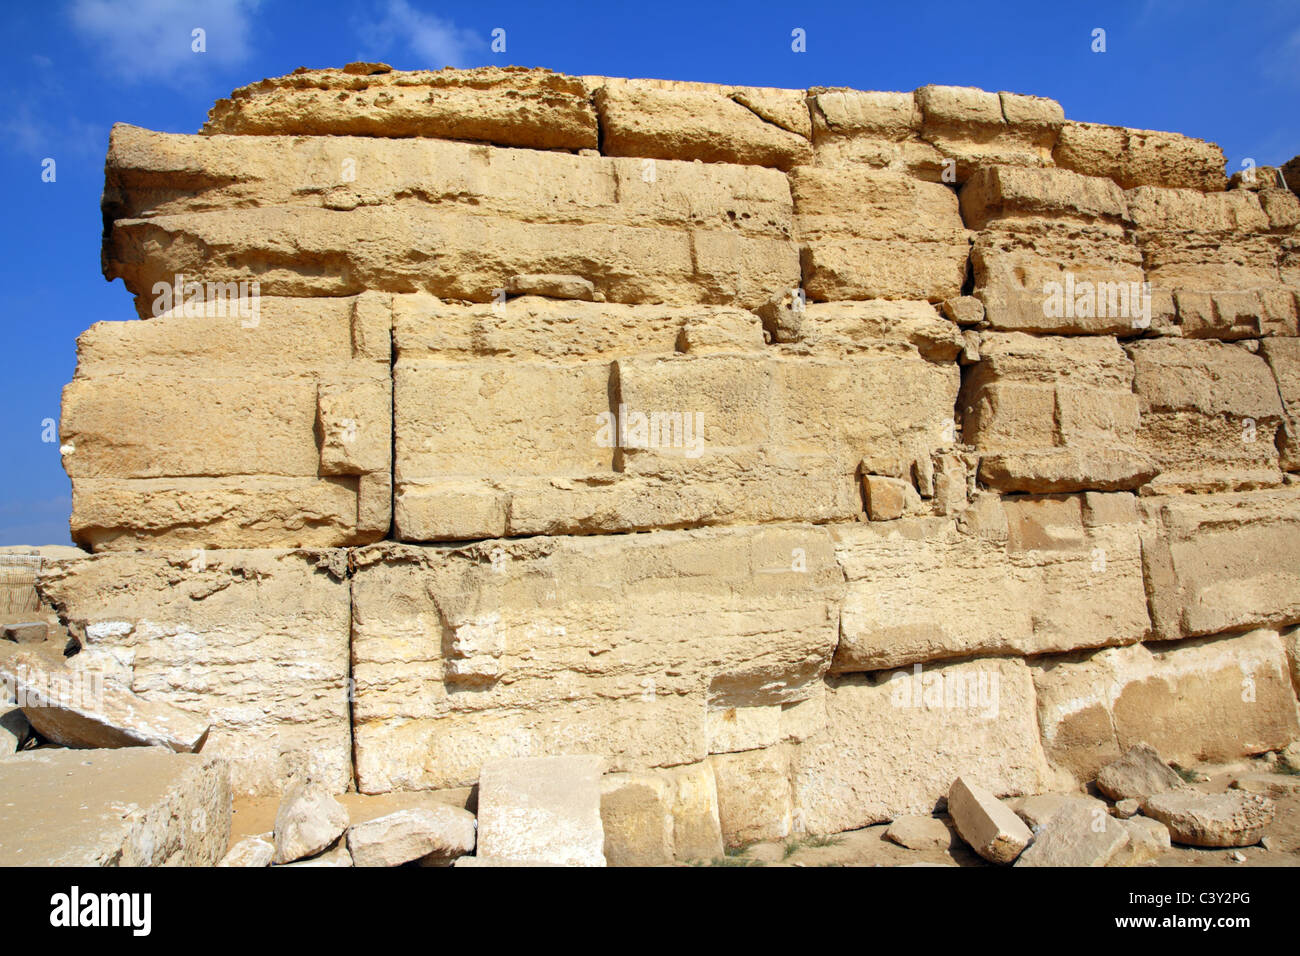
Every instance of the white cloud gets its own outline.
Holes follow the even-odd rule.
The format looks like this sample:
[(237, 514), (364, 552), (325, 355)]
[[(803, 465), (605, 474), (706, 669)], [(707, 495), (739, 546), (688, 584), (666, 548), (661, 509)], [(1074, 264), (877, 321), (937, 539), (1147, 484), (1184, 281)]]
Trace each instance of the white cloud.
[[(260, 0), (207, 0), (201, 6), (185, 0), (75, 0), (71, 9), (72, 22), (84, 40), (93, 47), (110, 70), (125, 80), (171, 79), (179, 76), (188, 68), (233, 67), (243, 62), (250, 53), (251, 15)], [(206, 52), (193, 52), (193, 29), (205, 30)]]
[(486, 46), (487, 41), (476, 33), (456, 26), (452, 21), (414, 9), (406, 0), (387, 0), (382, 17), (359, 24), (358, 31), (364, 44), (365, 56), (377, 58), (392, 58), (393, 52), (405, 50), (415, 56), (417, 62), (408, 65), (414, 68), (439, 69), (445, 66), (466, 66), (470, 49)]

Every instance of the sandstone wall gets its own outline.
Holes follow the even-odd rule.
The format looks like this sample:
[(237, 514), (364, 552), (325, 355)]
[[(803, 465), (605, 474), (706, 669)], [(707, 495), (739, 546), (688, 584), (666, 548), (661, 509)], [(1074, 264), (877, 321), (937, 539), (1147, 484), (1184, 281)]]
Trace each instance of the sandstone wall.
[(1077, 123), (1046, 98), (941, 86), (904, 93), (764, 89), (494, 69), (407, 73), (352, 67), (263, 80), (218, 103), (198, 136), (115, 127), (106, 166), (104, 270), (134, 294), (140, 320), (96, 323), (79, 339), (77, 375), (64, 393), (62, 440), (74, 491), (73, 538), (97, 555), (44, 571), (39, 586), (81, 643), (80, 666), (102, 668), (143, 695), (211, 716), (211, 747), (233, 758), (237, 788), (268, 793), (300, 767), (366, 792), (471, 786), (489, 758), (574, 753), (606, 757), (609, 812), (644, 804), (678, 818), (678, 837), (655, 852), (683, 855), (690, 813), (716, 812), (727, 842), (842, 830), (934, 808), (958, 774), (1007, 795), (1084, 777), (1142, 738), (1176, 759), (1215, 759), (1279, 748), (1298, 736), (1292, 627), (1300, 621), (1300, 200), (1277, 179), (1227, 181), (1219, 147), (1180, 135)]

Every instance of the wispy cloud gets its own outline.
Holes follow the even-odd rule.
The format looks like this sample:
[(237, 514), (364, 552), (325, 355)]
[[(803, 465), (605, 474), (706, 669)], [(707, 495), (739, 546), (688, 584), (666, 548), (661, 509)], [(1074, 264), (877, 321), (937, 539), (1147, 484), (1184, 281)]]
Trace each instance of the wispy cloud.
[[(126, 81), (169, 80), (181, 76), (186, 69), (237, 66), (246, 60), (251, 52), (252, 14), (260, 0), (207, 0), (202, 5), (183, 0), (74, 0), (70, 13), (74, 28), (96, 50), (103, 65), (117, 77)], [(204, 30), (206, 51), (198, 54), (192, 49), (194, 29)]]
[(362, 55), (372, 58), (392, 58), (395, 53), (408, 52), (418, 61), (409, 65), (416, 68), (439, 69), (445, 66), (467, 66), (471, 52), (478, 47), (486, 47), (486, 39), (443, 18), (414, 9), (406, 0), (387, 0), (380, 16), (357, 24), (357, 30), (363, 44)]

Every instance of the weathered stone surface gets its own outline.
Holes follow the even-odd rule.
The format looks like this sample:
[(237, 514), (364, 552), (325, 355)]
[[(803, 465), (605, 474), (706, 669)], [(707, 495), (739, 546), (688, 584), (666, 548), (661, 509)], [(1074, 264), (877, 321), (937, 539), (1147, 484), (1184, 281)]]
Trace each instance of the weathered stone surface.
[(1052, 165), (1052, 150), (1064, 119), (1061, 105), (1047, 98), (1002, 92), (994, 93), (968, 87), (930, 85), (916, 89), (916, 103), (922, 114), (921, 137), (935, 147), (946, 160), (954, 160), (956, 182), (966, 182), (976, 169), (992, 164), (1027, 166)]
[(810, 737), (796, 749), (793, 771), (796, 820), (808, 834), (832, 833), (884, 822), (906, 813), (932, 813), (946, 795), (955, 776), (973, 772), (986, 788), (997, 794), (1033, 793), (1045, 789), (1048, 771), (1039, 740), (1030, 675), (1023, 661), (981, 659), (929, 668), (920, 680), (908, 670), (872, 676), (850, 675), (828, 681), (825, 729)]
[(1174, 133), (1139, 130), (1107, 125), (1066, 121), (1062, 126), (1051, 156), (1058, 167), (1092, 176), (1104, 176), (1112, 179), (1125, 189), (1141, 186), (1180, 187), (1219, 192), (1227, 187), (1224, 153), (1217, 145)]
[(1155, 794), (1180, 788), (1184, 783), (1176, 772), (1166, 764), (1154, 747), (1142, 743), (1126, 750), (1119, 760), (1109, 763), (1098, 772), (1097, 787), (1107, 796), (1116, 801), (1134, 799), (1140, 802)]
[[(264, 296), (344, 296), (364, 291), (416, 292), (491, 303), (511, 275), (556, 274), (586, 277), (610, 302), (710, 303), (752, 308), (800, 282), (789, 187), (782, 172), (753, 166), (657, 160), (652, 181), (643, 180), (642, 160), (496, 148), (436, 140), (324, 137), (303, 151), (294, 137), (181, 136), (117, 126), (111, 140), (105, 198), (105, 266), (108, 277), (122, 277), (146, 316), (155, 282), (171, 283), (178, 272), (213, 283), (257, 279)], [(204, 186), (201, 199), (155, 188), (158, 177), (182, 178)]]
[(29, 621), (3, 625), (2, 629), (3, 639), (22, 644), (35, 644), (44, 642), (49, 635), (49, 623), (42, 621)]
[[(946, 658), (991, 654), (1040, 654), (1139, 641), (1149, 633), (1136, 512), (1131, 495), (1094, 495), (1045, 499), (987, 500), (980, 507), (986, 522), (930, 518), (837, 527), (832, 533), (848, 588), (840, 623), (841, 637), (831, 668), (838, 672), (869, 671)], [(1109, 499), (1118, 499), (1121, 506), (1102, 513)]]
[(1269, 364), (1261, 357), (1233, 344), (1166, 339), (1136, 343), (1129, 348), (1135, 366), (1134, 389), (1140, 404), (1139, 447), (1156, 461), (1161, 473), (1151, 482), (1152, 490), (1162, 492), (1243, 490), (1280, 484), (1282, 479), (1275, 436), (1284, 425), (1284, 412)]
[(1144, 572), (1155, 633), (1162, 639), (1215, 634), (1261, 626), (1290, 625), (1300, 621), (1300, 488), (1290, 487), (1278, 490), (1216, 495), (1170, 495), (1141, 500), (1147, 527), (1143, 539)]
[(201, 750), (209, 732), (209, 723), (201, 717), (157, 700), (147, 699), (98, 674), (65, 666), (33, 652), (19, 651), (0, 660), (0, 682), (9, 687), (30, 724), (46, 739), (63, 746), (77, 748), (105, 748), (159, 746), (184, 754)]
[(321, 784), (308, 780), (296, 780), (285, 792), (276, 815), (274, 831), (274, 863), (283, 864), (317, 855), (335, 843), (349, 827), (348, 811)]
[(603, 852), (608, 866), (652, 866), (671, 864), (674, 859), (674, 828), (673, 807), (674, 787), (662, 773), (609, 773), (601, 778), (601, 818), (604, 837)]
[(223, 315), (187, 315), (177, 309), (147, 321), (97, 323), (79, 337), (77, 374), (64, 391), (61, 436), (64, 466), (73, 483), (72, 536), (89, 549), (326, 546), (366, 543), (384, 537), (390, 525), (391, 424), (390, 303), (385, 295), (331, 299), (260, 298), (251, 318), (223, 309)]
[(1041, 658), (1032, 666), (1044, 749), (1052, 763), (1071, 772), (1080, 783), (1094, 779), (1101, 768), (1138, 743), (1149, 742), (1167, 759), (1186, 765), (1202, 761), (1224, 762), (1246, 755), (1277, 749), (1300, 736), (1295, 703), (1280, 643), (1275, 632), (1258, 631), (1245, 635), (1203, 639), (1175, 644), (1105, 649), (1083, 660)]
[(216, 865), (220, 867), (244, 867), (257, 868), (271, 866), (275, 850), (274, 843), (259, 834), (244, 839), (235, 844)]
[(392, 867), (428, 857), (450, 858), (472, 852), (475, 845), (475, 816), (468, 811), (447, 805), (402, 810), (348, 826), (346, 837), (347, 848), (356, 867)]
[(231, 794), (226, 761), (206, 754), (178, 754), (157, 746), (112, 750), (77, 750), (43, 749), (0, 758), (0, 866), (212, 866), (222, 859), (229, 843)]
[(543, 149), (596, 148), (598, 136), (596, 117), (582, 79), (539, 69), (483, 67), (469, 70), (391, 71), (370, 74), (350, 73), (346, 69), (300, 70), (285, 76), (266, 79), (234, 91), (229, 99), (218, 100), (201, 132), (216, 133), (404, 137), (437, 137)]
[(492, 761), (484, 764), (479, 778), (478, 855), (563, 865), (604, 866), (600, 776), (603, 758), (570, 756), (564, 757), (522, 758)]
[(922, 302), (808, 306), (797, 345), (764, 351), (757, 317), (735, 309), (672, 309), (521, 299), (511, 301), (500, 316), (487, 307), (452, 307), (421, 297), (400, 297), (397, 305), (396, 426), (396, 530), (406, 540), (621, 531), (718, 523), (848, 519), (863, 511), (855, 474), (866, 448), (877, 458), (926, 457), (941, 448), (960, 376), (950, 360), (959, 348), (955, 328)]
[(945, 160), (934, 146), (919, 139), (922, 115), (913, 92), (882, 92), (845, 89), (813, 88), (808, 95), (816, 160), (818, 166), (839, 166), (852, 163), (881, 168), (889, 168), (938, 181)]
[(959, 402), (963, 438), (981, 452), (980, 481), (1002, 492), (1060, 493), (1083, 490), (1114, 491), (1136, 489), (1157, 472), (1153, 459), (1137, 447), (1138, 403), (1132, 392), (1134, 365), (1114, 339), (1097, 337), (1034, 337), (1019, 332), (982, 334), (980, 360), (965, 377)]
[(354, 866), (345, 842), (340, 840), (336, 846), (316, 856), (281, 865), (291, 867), (324, 868), (342, 868)]
[(1089, 807), (1078, 801), (1066, 805), (1050, 816), (1035, 833), (1033, 842), (1016, 860), (1016, 867), (1101, 867), (1109, 865), (1131, 841), (1130, 829), (1121, 821), (1110, 816), (1103, 806)]
[(712, 764), (707, 760), (693, 765), (675, 768), (665, 772), (673, 787), (672, 804), (675, 858), (680, 862), (692, 860), (711, 860), (723, 854), (723, 844), (720, 826), (717, 787)]
[[(0, 756), (6, 756), (16, 753), (30, 732), (30, 725), (22, 711), (15, 707), (11, 709), (9, 704), (5, 700), (0, 699)], [(8, 688), (0, 688), (0, 698), (6, 697), (8, 693)]]
[(1110, 866), (1139, 866), (1159, 858), (1164, 853), (1170, 850), (1171, 844), (1169, 829), (1159, 821), (1139, 816), (1118, 820), (1128, 830), (1130, 841), (1110, 862)]
[(1276, 234), (1257, 193), (1245, 190), (1205, 193), (1190, 189), (1140, 187), (1126, 194), (1152, 295), (1162, 302), (1173, 301), (1175, 321), (1184, 337), (1236, 339), (1278, 334), (1295, 336), (1297, 328), (1294, 288), (1284, 283), (1280, 269), (1284, 239), (1294, 226), (1281, 226)]
[(1278, 436), (1279, 465), (1287, 471), (1300, 471), (1300, 338), (1265, 338), (1261, 341), (1259, 354), (1264, 358), (1273, 374), (1286, 417)]
[(1095, 798), (1074, 793), (1042, 793), (1009, 800), (1005, 802), (1031, 830), (1036, 833), (1055, 815), (1066, 808), (1080, 809), (1091, 814), (1094, 811), (1107, 812), (1106, 803)]
[(1251, 773), (1236, 777), (1231, 784), (1233, 788), (1274, 798), (1300, 795), (1300, 775), (1277, 773)]
[(1256, 794), (1235, 790), (1212, 794), (1191, 790), (1182, 790), (1154, 795), (1143, 801), (1143, 813), (1167, 826), (1173, 841), (1189, 845), (1210, 847), (1249, 846), (1257, 843), (1275, 814), (1275, 805), (1267, 798)]
[(1117, 801), (1114, 806), (1114, 815), (1120, 819), (1129, 819), (1135, 816), (1140, 810), (1140, 802), (1134, 798), (1125, 798)]
[(992, 793), (964, 777), (959, 777), (953, 783), (948, 794), (948, 811), (960, 836), (978, 854), (993, 863), (1004, 864), (1013, 863), (1033, 840), (1033, 835), (1026, 825)]
[(786, 747), (771, 747), (729, 754), (716, 754), (710, 758), (717, 782), (719, 817), (724, 843), (733, 847), (766, 840), (782, 840), (791, 835), (794, 819), (790, 750)]
[[(802, 127), (808, 124), (803, 91), (767, 89), (747, 92), (742, 88), (714, 88), (650, 81), (605, 79), (593, 97), (600, 123), (602, 152), (606, 155), (771, 166), (784, 169), (811, 162), (812, 150), (808, 131), (792, 130), (779, 121), (785, 118), (795, 119), (801, 111)], [(763, 105), (776, 106), (776, 110), (765, 117)]]
[(790, 181), (795, 207), (795, 225), (802, 250), (806, 296), (817, 301), (882, 298), (939, 301), (960, 295), (969, 243), (959, 215), (957, 197), (943, 185), (921, 182), (899, 172), (861, 168), (827, 168), (802, 166), (791, 171)]
[(613, 536), (499, 540), (453, 548), (388, 545), (353, 552), (353, 674), (357, 686), (353, 711), (359, 788), (364, 792), (470, 786), (485, 761), (508, 757), (590, 753), (610, 756), (612, 772), (701, 762), (707, 755), (707, 709), (793, 704), (813, 695), (836, 642), (843, 582), (826, 531), (804, 525)]
[(932, 816), (904, 815), (891, 822), (885, 834), (890, 841), (909, 849), (918, 850), (949, 850), (954, 842), (952, 833), (943, 821)]
[(240, 793), (276, 794), (294, 772), (309, 772), (338, 793), (352, 780), (348, 698), (350, 603), (343, 552), (245, 551), (108, 553), (52, 566), (42, 573), (41, 588), (83, 648), (69, 663), (123, 684), (143, 698), (203, 716), (211, 726), (203, 751), (229, 758), (233, 788)]

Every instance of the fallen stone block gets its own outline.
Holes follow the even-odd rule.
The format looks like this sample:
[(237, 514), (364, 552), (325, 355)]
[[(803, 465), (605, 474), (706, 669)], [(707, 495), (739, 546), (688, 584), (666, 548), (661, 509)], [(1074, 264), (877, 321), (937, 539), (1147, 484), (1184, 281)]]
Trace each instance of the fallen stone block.
[(1182, 790), (1156, 794), (1143, 801), (1142, 812), (1147, 816), (1162, 823), (1168, 828), (1173, 841), (1191, 846), (1214, 847), (1251, 846), (1258, 842), (1275, 814), (1275, 804), (1268, 798), (1258, 794), (1235, 790), (1212, 794), (1191, 790)]
[(1120, 759), (1102, 767), (1097, 776), (1097, 787), (1107, 796), (1116, 801), (1134, 799), (1140, 802), (1155, 794), (1183, 787), (1183, 780), (1159, 755), (1155, 749), (1144, 742), (1128, 749)]
[(885, 834), (886, 838), (899, 845), (912, 850), (949, 850), (954, 844), (953, 834), (942, 820), (930, 816), (904, 815), (891, 822)]
[(317, 855), (335, 843), (349, 827), (348, 811), (324, 787), (307, 779), (293, 782), (282, 798), (275, 820), (274, 837), (275, 848), (274, 863), (285, 864)]
[(399, 811), (349, 826), (345, 842), (355, 867), (390, 867), (430, 857), (451, 858), (472, 852), (475, 844), (475, 818), (468, 811), (450, 806), (432, 806)]
[(1100, 867), (1109, 865), (1131, 841), (1130, 831), (1124, 823), (1110, 816), (1103, 805), (1090, 807), (1079, 802), (1070, 802), (1051, 815), (1035, 832), (1033, 842), (1016, 860), (1016, 867), (1066, 866), (1071, 867)]
[(52, 866), (211, 866), (222, 860), (229, 842), (231, 814), (229, 775), (225, 760), (205, 754), (178, 754), (158, 746), (113, 750), (75, 750), (43, 749), (0, 758), (0, 865), (29, 867)]
[(34, 653), (22, 652), (0, 659), (0, 680), (8, 684), (31, 726), (45, 738), (60, 745), (77, 748), (106, 748), (148, 746), (162, 746), (177, 752), (196, 752), (204, 746), (210, 725), (197, 716), (164, 703), (143, 698), (96, 673), (59, 666)]
[(337, 846), (316, 856), (281, 865), (288, 867), (331, 868), (352, 867), (353, 863), (345, 841), (340, 840)]
[(47, 639), (49, 631), (49, 624), (40, 620), (33, 622), (21, 622), (3, 625), (3, 639), (22, 644), (34, 644), (43, 642)]
[(605, 866), (600, 779), (602, 757), (567, 757), (521, 758), (484, 763), (479, 779), (478, 850), (476, 855), (570, 866)]
[(977, 854), (993, 863), (1008, 864), (1016, 860), (1033, 840), (1033, 835), (1026, 825), (992, 793), (960, 776), (953, 783), (948, 794), (948, 811), (960, 836)]
[(275, 851), (274, 843), (263, 836), (250, 836), (236, 843), (226, 854), (216, 866), (223, 867), (257, 868), (271, 866)]
[(1133, 816), (1118, 821), (1127, 828), (1130, 838), (1129, 842), (1110, 862), (1110, 866), (1139, 866), (1157, 859), (1172, 848), (1169, 830), (1163, 823), (1146, 817)]
[(1095, 798), (1077, 794), (1055, 793), (1044, 793), (1031, 795), (1007, 801), (1007, 805), (1036, 833), (1056, 814), (1066, 808), (1077, 809), (1081, 808), (1091, 814), (1095, 811), (1107, 812), (1105, 803)]

